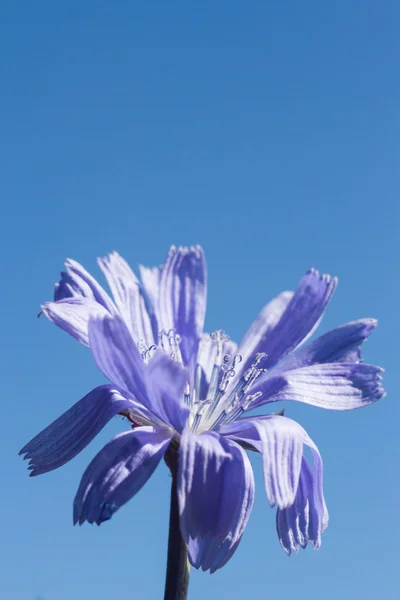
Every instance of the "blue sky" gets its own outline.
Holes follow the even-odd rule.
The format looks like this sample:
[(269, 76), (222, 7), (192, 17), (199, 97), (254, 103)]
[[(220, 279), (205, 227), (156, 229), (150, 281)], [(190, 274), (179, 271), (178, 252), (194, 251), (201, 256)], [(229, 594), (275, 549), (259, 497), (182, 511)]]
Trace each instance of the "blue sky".
[(400, 5), (393, 0), (252, 2), (160, 2), (43, 2), (4, 2), (0, 10), (0, 176), (2, 269), (2, 398), (0, 417), (2, 448), (2, 486), (0, 518), (1, 599), (10, 600), (75, 600), (162, 597), (168, 524), (169, 475), (163, 465), (135, 499), (101, 527), (72, 527), (72, 501), (84, 468), (101, 446), (126, 425), (116, 418), (84, 452), (60, 470), (31, 480), (17, 452), (24, 443), (102, 380), (86, 349), (46, 321), (36, 319), (40, 304), (49, 298), (65, 257), (74, 257), (98, 275), (95, 258), (116, 248), (132, 265), (161, 263), (170, 244), (202, 243), (207, 253), (209, 269), (208, 330), (223, 328), (238, 341), (263, 304), (278, 292), (293, 287), (310, 266), (339, 276), (339, 287), (322, 324), (321, 332), (358, 317), (377, 317), (381, 324), (365, 347), (365, 360), (385, 366), (388, 396), (377, 405), (349, 413), (335, 413), (287, 403), (287, 415), (298, 420), (317, 443), (325, 460), (325, 493), (331, 520), (319, 553), (309, 549), (289, 559), (280, 548), (275, 531), (275, 517), (266, 500), (259, 461), (253, 457), (257, 486), (255, 507), (239, 550), (228, 565), (214, 575), (192, 572), (189, 599), (262, 597), (343, 599), (398, 598), (399, 522), (397, 507), (400, 501), (398, 423), (399, 239), (400, 88), (398, 62), (400, 47)]

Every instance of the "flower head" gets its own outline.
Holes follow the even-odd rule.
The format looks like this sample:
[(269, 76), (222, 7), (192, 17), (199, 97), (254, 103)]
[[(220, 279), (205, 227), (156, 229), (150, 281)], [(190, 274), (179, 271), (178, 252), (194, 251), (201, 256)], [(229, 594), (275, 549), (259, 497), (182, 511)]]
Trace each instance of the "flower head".
[[(56, 469), (77, 455), (116, 414), (124, 414), (133, 427), (115, 437), (95, 457), (85, 471), (74, 501), (74, 522), (103, 523), (136, 494), (155, 470), (171, 443), (179, 446), (178, 491), (181, 533), (188, 546), (191, 565), (213, 572), (223, 566), (235, 552), (246, 526), (254, 501), (254, 477), (246, 449), (254, 450), (262, 455), (266, 494), (271, 506), (277, 506), (277, 531), (281, 545), (288, 554), (309, 544), (318, 549), (329, 518), (323, 494), (322, 461), (317, 447), (300, 425), (281, 414), (248, 416), (250, 410), (282, 400), (294, 400), (333, 410), (347, 410), (363, 407), (383, 397), (380, 367), (361, 363), (361, 345), (377, 324), (373, 319), (363, 319), (343, 325), (304, 345), (317, 327), (335, 289), (337, 280), (312, 269), (303, 276), (295, 292), (284, 292), (265, 306), (238, 347), (222, 330), (208, 335), (203, 332), (206, 305), (207, 279), (205, 260), (202, 248), (171, 248), (162, 268), (140, 268), (141, 283), (117, 252), (98, 261), (111, 290), (112, 299), (83, 267), (70, 259), (55, 288), (54, 301), (43, 304), (42, 311), (50, 320), (89, 348), (98, 367), (111, 383), (97, 387), (22, 448), (33, 476)], [(311, 448), (313, 467), (305, 459), (304, 447)]]

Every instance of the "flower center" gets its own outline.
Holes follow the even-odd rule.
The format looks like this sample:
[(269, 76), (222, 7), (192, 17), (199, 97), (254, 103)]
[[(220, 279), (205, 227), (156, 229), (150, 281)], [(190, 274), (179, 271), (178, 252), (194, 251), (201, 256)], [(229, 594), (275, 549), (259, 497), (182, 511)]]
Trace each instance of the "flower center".
[(204, 340), (200, 346), (195, 373), (195, 386), (189, 402), (191, 409), (189, 424), (193, 432), (198, 432), (206, 430), (215, 431), (224, 423), (230, 422), (238, 418), (250, 406), (252, 401), (261, 395), (260, 391), (252, 395), (247, 394), (251, 387), (259, 376), (268, 370), (259, 367), (260, 362), (266, 357), (265, 353), (259, 353), (255, 355), (253, 364), (237, 379), (238, 368), (243, 359), (240, 354), (222, 353), (229, 339), (223, 331), (219, 330), (211, 334), (210, 339), (214, 347), (215, 358), (208, 387), (205, 398), (201, 398), (201, 381), (204, 376), (202, 365), (204, 361)]
[[(184, 392), (184, 401), (190, 409), (189, 426), (193, 432), (210, 431), (215, 431), (222, 425), (236, 420), (244, 411), (248, 410), (254, 400), (260, 396), (261, 392), (250, 394), (248, 392), (258, 377), (268, 371), (259, 366), (265, 357), (266, 353), (257, 353), (254, 357), (252, 364), (239, 377), (240, 365), (243, 361), (242, 355), (236, 353), (224, 352), (228, 347), (229, 338), (223, 330), (218, 330), (204, 337), (200, 341), (195, 370), (186, 385)], [(183, 366), (183, 361), (180, 348), (181, 338), (174, 329), (160, 331), (158, 335), (159, 345), (170, 358)], [(157, 348), (154, 344), (147, 347), (143, 339), (136, 344), (146, 365), (152, 359)], [(207, 383), (206, 372), (210, 370), (209, 365), (212, 361), (211, 373)]]

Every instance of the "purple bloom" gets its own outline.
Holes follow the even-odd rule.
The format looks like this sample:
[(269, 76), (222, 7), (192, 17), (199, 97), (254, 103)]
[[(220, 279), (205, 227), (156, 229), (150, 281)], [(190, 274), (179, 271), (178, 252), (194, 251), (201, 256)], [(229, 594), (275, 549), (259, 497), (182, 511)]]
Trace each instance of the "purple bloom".
[[(102, 523), (134, 496), (152, 474), (171, 443), (179, 444), (178, 496), (182, 536), (188, 545), (191, 565), (213, 572), (229, 561), (242, 538), (254, 501), (254, 476), (245, 448), (262, 455), (266, 494), (271, 506), (277, 506), (277, 531), (281, 545), (288, 554), (309, 544), (318, 549), (329, 518), (323, 494), (322, 461), (317, 447), (300, 425), (283, 415), (247, 416), (252, 409), (281, 400), (294, 400), (333, 410), (356, 409), (376, 401), (384, 395), (379, 367), (362, 363), (360, 347), (377, 324), (373, 319), (363, 319), (343, 325), (303, 346), (319, 323), (335, 289), (337, 280), (312, 269), (303, 276), (295, 292), (283, 292), (263, 309), (238, 347), (221, 330), (209, 335), (203, 332), (208, 277), (202, 248), (171, 248), (163, 268), (140, 268), (142, 284), (117, 252), (98, 261), (111, 289), (113, 300), (83, 267), (70, 259), (55, 289), (55, 300), (44, 304), (43, 314), (90, 349), (97, 366), (112, 384), (98, 386), (22, 448), (33, 476), (56, 469), (79, 453), (116, 414), (124, 414), (134, 427), (112, 439), (94, 458), (84, 473), (74, 503), (74, 522)], [(304, 447), (310, 447), (313, 459), (312, 468), (305, 458)]]

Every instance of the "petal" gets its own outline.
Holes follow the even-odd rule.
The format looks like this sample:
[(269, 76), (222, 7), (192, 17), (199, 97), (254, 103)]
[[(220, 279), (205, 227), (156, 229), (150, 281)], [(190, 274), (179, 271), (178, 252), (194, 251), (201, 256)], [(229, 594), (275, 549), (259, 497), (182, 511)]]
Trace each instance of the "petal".
[[(315, 444), (300, 425), (284, 417), (275, 415), (266, 417), (256, 417), (245, 420), (240, 420), (221, 428), (221, 433), (227, 435), (241, 443), (249, 443), (262, 454), (267, 494), (272, 505), (278, 503), (277, 519), (278, 535), (282, 546), (288, 554), (298, 550), (300, 546), (305, 547), (309, 541), (316, 548), (320, 547), (321, 535), (328, 525), (328, 514), (323, 493), (323, 466), (321, 456)], [(303, 453), (304, 444), (310, 448), (313, 457), (314, 471), (311, 470)], [(282, 493), (278, 491), (290, 489), (290, 493)], [(295, 450), (290, 457), (290, 448)], [(292, 470), (293, 476), (288, 476)], [(281, 499), (280, 505), (278, 495)]]
[(321, 546), (321, 534), (328, 526), (328, 513), (323, 495), (322, 468), (322, 461), (319, 453), (315, 445), (311, 443), (314, 462), (314, 472), (310, 467), (304, 456), (302, 462), (298, 489), (293, 505), (283, 510), (277, 509), (276, 524), (279, 539), (283, 548), (288, 555), (293, 551), (298, 552), (300, 547), (305, 548), (309, 541), (316, 550)]
[(59, 282), (55, 284), (54, 291), (54, 301), (58, 301), (63, 299), (68, 298), (79, 296), (86, 296), (85, 291), (82, 287), (78, 281), (67, 272), (61, 272), (61, 278)]
[(285, 372), (279, 375), (272, 375), (256, 382), (251, 389), (254, 400), (248, 404), (247, 411), (264, 404), (281, 400), (290, 400), (299, 401), (322, 408), (337, 410), (352, 410), (373, 403), (382, 398), (385, 394), (381, 384), (383, 370), (377, 366), (358, 363), (337, 362), (339, 363), (316, 364)]
[(152, 268), (148, 268), (141, 265), (139, 265), (139, 269), (142, 282), (146, 293), (151, 303), (154, 311), (157, 307), (158, 303), (159, 292), (161, 273), (160, 269), (156, 267)]
[(46, 302), (42, 307), (42, 312), (49, 320), (72, 336), (84, 345), (89, 346), (88, 331), (88, 325), (89, 321), (92, 316), (105, 316), (109, 314), (105, 308), (95, 301), (82, 297), (76, 296), (74, 297), (65, 298), (55, 302)]
[(165, 423), (173, 427), (179, 434), (183, 429), (189, 416), (189, 409), (184, 400), (184, 392), (188, 379), (188, 372), (179, 363), (171, 361), (168, 357), (161, 352), (157, 352), (145, 369), (145, 377), (148, 401), (148, 405), (151, 411), (158, 416)]
[(203, 330), (206, 306), (207, 278), (205, 259), (203, 251), (198, 245), (196, 248), (171, 248), (161, 274), (158, 299), (156, 307), (156, 316), (160, 327), (165, 331), (174, 330), (181, 336), (181, 351), (184, 364), (191, 364), (197, 354), (198, 346)]
[(21, 449), (20, 454), (26, 454), (24, 458), (29, 460), (30, 475), (33, 476), (53, 470), (61, 466), (73, 458), (84, 449), (109, 421), (112, 417), (124, 410), (131, 410), (135, 413), (135, 404), (125, 398), (112, 385), (102, 385), (93, 390), (37, 435)]
[(83, 296), (94, 300), (101, 305), (111, 313), (115, 313), (115, 306), (111, 299), (102, 287), (89, 272), (86, 271), (78, 262), (68, 258), (65, 264), (68, 275), (74, 280), (77, 289), (80, 289)]
[(290, 356), (283, 360), (278, 367), (278, 372), (283, 372), (318, 363), (351, 362), (360, 362), (361, 358), (361, 345), (365, 341), (375, 328), (377, 324), (376, 319), (361, 319), (346, 324), (336, 328), (325, 334), (303, 347), (297, 350)]
[(183, 402), (184, 389), (187, 381), (187, 372), (177, 363), (172, 362), (168, 357), (161, 352), (157, 352), (148, 365), (144, 363), (139, 351), (125, 323), (119, 316), (100, 319), (91, 319), (89, 325), (89, 333), (90, 347), (97, 365), (108, 379), (122, 389), (126, 390), (145, 406), (152, 415), (152, 423), (157, 424), (164, 424), (174, 427), (177, 431), (181, 431), (187, 419), (189, 411), (187, 407)]
[(146, 391), (144, 381), (144, 371), (145, 365), (138, 349), (123, 319), (117, 315), (113, 317), (93, 318), (89, 320), (89, 344), (96, 364), (106, 377), (114, 384), (133, 395), (146, 406)]
[(228, 562), (235, 552), (241, 540), (241, 536), (233, 545), (228, 539), (219, 546), (211, 535), (204, 538), (197, 537), (196, 539), (189, 538), (188, 547), (189, 560), (192, 566), (197, 569), (202, 568), (203, 571), (210, 570), (210, 574), (223, 567)]
[(282, 416), (273, 415), (266, 417), (239, 420), (221, 428), (221, 434), (228, 435), (237, 441), (241, 441), (249, 444), (256, 448), (262, 455), (264, 476), (266, 491), (271, 506), (277, 505), (281, 508), (285, 508), (291, 505), (294, 501), (298, 485), (304, 441), (307, 435), (303, 428), (297, 422)]
[(113, 295), (115, 303), (121, 315), (127, 324), (136, 342), (143, 341), (147, 347), (154, 343), (154, 340), (150, 317), (147, 310), (144, 298), (139, 281), (127, 263), (116, 251), (106, 257), (98, 259), (98, 263), (106, 278)]
[[(252, 353), (266, 353), (262, 366), (268, 369), (275, 365), (283, 358), (292, 351), (310, 335), (322, 317), (326, 307), (335, 289), (337, 282), (336, 278), (332, 278), (328, 275), (319, 275), (318, 271), (311, 269), (302, 278), (293, 296), (287, 304), (289, 297), (287, 292), (273, 301), (272, 306), (268, 305), (260, 315), (261, 321), (259, 325), (265, 327), (265, 333), (262, 329), (257, 335), (257, 322), (250, 328), (250, 332), (245, 338), (245, 353), (249, 352), (248, 347), (252, 347)], [(249, 357), (243, 366), (244, 370), (250, 366), (253, 357)], [(255, 344), (258, 336), (259, 343)]]
[(185, 430), (181, 437), (178, 478), (178, 497), (181, 519), (181, 531), (184, 539), (189, 545), (189, 556), (191, 564), (197, 568), (214, 571), (226, 563), (235, 550), (240, 540), (248, 520), (254, 500), (254, 478), (250, 462), (245, 452), (234, 442), (222, 437), (215, 433), (204, 433), (197, 435)]
[(239, 351), (243, 359), (243, 364), (246, 365), (248, 360), (252, 360), (258, 350), (266, 341), (269, 334), (277, 325), (293, 297), (294, 292), (286, 291), (279, 295), (266, 305), (252, 324), (248, 330), (240, 344)]
[(137, 493), (143, 486), (157, 467), (164, 454), (172, 436), (165, 428), (141, 427), (118, 435), (101, 450), (90, 463), (83, 476), (74, 501), (74, 524), (86, 521), (100, 525), (103, 521), (110, 519), (114, 513)]

